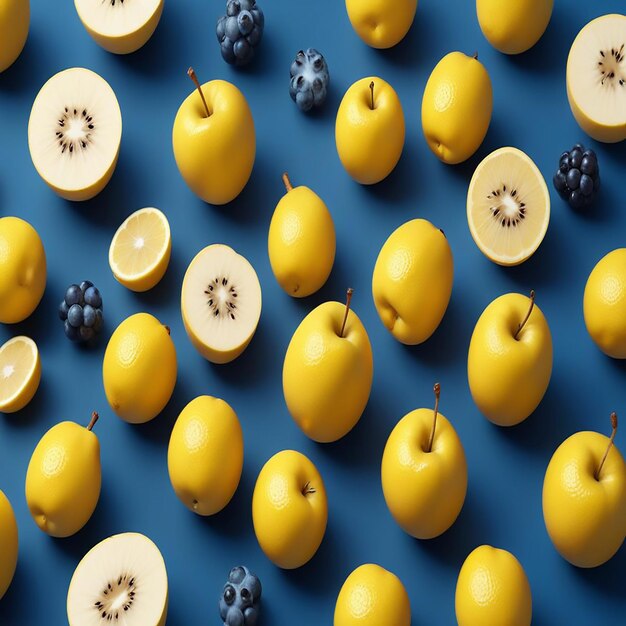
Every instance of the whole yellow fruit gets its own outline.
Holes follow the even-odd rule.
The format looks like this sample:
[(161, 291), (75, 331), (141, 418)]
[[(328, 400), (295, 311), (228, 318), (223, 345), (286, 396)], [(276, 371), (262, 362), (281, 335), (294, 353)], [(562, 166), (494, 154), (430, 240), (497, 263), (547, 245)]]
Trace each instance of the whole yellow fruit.
[(87, 428), (70, 421), (60, 423), (48, 430), (36, 446), (29, 463), (26, 476), (25, 489), (26, 499), (31, 515), (41, 530), (54, 537), (67, 537), (75, 534), (89, 521), (98, 503), (101, 487), (100, 444), (92, 429), (98, 417), (95, 412)]
[(551, 17), (553, 6), (553, 0), (509, 0), (505, 2), (498, 0), (476, 0), (476, 8), (478, 20), (483, 34), (493, 47), (506, 54), (519, 54), (529, 49), (536, 44), (546, 30)]
[(27, 39), (30, 23), (30, 4), (29, 0), (0, 0), (0, 40), (2, 43), (0, 46), (0, 72), (4, 71), (14, 63), (22, 52)]
[(175, 346), (170, 336), (169, 327), (163, 325), (152, 315), (145, 313), (138, 313), (124, 320), (113, 333), (106, 348), (103, 364), (103, 382), (107, 399), (114, 412), (125, 421), (132, 423), (144, 423), (154, 418), (163, 410), (170, 399), (176, 383), (177, 373), (177, 362)]
[(391, 234), (384, 244), (377, 259), (372, 278), (372, 288), (375, 305), (381, 321), (396, 339), (404, 344), (415, 345), (426, 341), (438, 327), (445, 313), (451, 296), (454, 269), (451, 249), (443, 232), (424, 219), (414, 219), (402, 225)]
[(0, 323), (19, 323), (31, 315), (41, 300), (46, 286), (46, 257), (42, 242), (37, 232), (28, 222), (16, 217), (2, 217), (0, 221)]
[(280, 286), (290, 295), (296, 297), (303, 297), (313, 294), (323, 286), (331, 272), (335, 258), (336, 244), (335, 228), (331, 214), (322, 199), (308, 187), (302, 186), (293, 188), (285, 173), (283, 177), (287, 191), (276, 207), (270, 223), (268, 242), (268, 252), (272, 270)]
[(348, 576), (339, 593), (336, 603), (334, 615), (334, 626), (411, 626), (411, 609), (409, 597), (403, 584), (395, 574), (375, 564), (365, 564), (357, 568)]
[(460, 52), (451, 52), (442, 59), (433, 70), (428, 80), (423, 94), (421, 114), (423, 131), (428, 144), (433, 153), (442, 161), (449, 164), (455, 164), (465, 161), (473, 155), (483, 142), (490, 124), (493, 105), (492, 85), (488, 72), (476, 56), (470, 57)]
[(600, 349), (609, 356), (618, 359), (626, 359), (626, 248), (620, 248), (609, 253), (598, 262), (592, 271), (585, 286), (583, 302), (584, 318), (587, 329), (592, 339)]
[(483, 544), (472, 551), (463, 564), (458, 577), (455, 598), (455, 609), (458, 626), (530, 626), (532, 615), (532, 598), (530, 585), (524, 569), (514, 555), (507, 551)]
[(0, 489), (0, 600), (4, 596), (12, 581), (16, 568), (18, 556), (18, 529), (16, 520), (13, 509), (6, 495)]
[(266, 556), (276, 565), (284, 569), (294, 569), (302, 566), (314, 556), (322, 542), (327, 525), (328, 509), (326, 490), (321, 476), (313, 463), (301, 453), (291, 450), (285, 450), (276, 454), (266, 462), (258, 476), (253, 495), (252, 510), (254, 529), (259, 544)]
[(406, 36), (414, 20), (417, 7), (417, 0), (346, 0), (346, 7), (349, 19), (354, 29), (361, 39), (369, 46), (380, 49), (385, 49), (395, 46)]
[(231, 500), (239, 484), (243, 466), (244, 450), (242, 429), (236, 414), (226, 402), (220, 399), (208, 396), (200, 396), (189, 402), (180, 414), (172, 430), (168, 450), (168, 468), (171, 483), (178, 498), (191, 510), (199, 515), (208, 516), (221, 511)]

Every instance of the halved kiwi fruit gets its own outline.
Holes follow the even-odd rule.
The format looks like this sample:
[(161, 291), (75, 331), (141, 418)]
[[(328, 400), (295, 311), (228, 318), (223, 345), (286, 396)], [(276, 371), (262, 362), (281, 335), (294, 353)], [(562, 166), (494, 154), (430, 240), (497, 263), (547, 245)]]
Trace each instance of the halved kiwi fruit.
[(82, 68), (71, 68), (56, 74), (46, 82), (37, 95), (31, 111), (28, 128), (28, 137), (31, 159), (40, 176), (57, 194), (69, 200), (81, 201), (92, 198), (104, 188), (110, 179), (117, 163), (122, 133), (122, 120), (120, 108), (115, 94), (107, 82), (95, 72)]
[(498, 264), (507, 266), (519, 264), (528, 259), (538, 248), (546, 233), (550, 216), (550, 197), (544, 178), (534, 162), (521, 150), (511, 147), (504, 147), (488, 155), (477, 167), (470, 182), (467, 199), (467, 216), (471, 234), (478, 247), (489, 259)]
[(168, 603), (168, 580), (164, 560), (157, 546), (144, 535), (136, 533), (123, 533), (104, 540), (91, 549), (79, 563), (70, 582), (67, 599), (68, 626), (165, 626)]

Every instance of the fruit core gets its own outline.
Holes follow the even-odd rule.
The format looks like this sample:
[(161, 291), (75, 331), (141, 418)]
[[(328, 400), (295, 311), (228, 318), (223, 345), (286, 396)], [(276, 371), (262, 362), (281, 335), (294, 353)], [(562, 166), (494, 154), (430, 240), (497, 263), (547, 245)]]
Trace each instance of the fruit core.
[(62, 154), (66, 152), (72, 154), (76, 151), (85, 150), (89, 144), (93, 142), (93, 133), (95, 126), (92, 117), (86, 109), (74, 109), (66, 107), (57, 120), (56, 139)]
[(624, 43), (618, 48), (613, 48), (599, 51), (598, 69), (601, 77), (600, 81), (602, 86), (614, 87), (618, 85), (622, 87), (626, 87), (626, 68), (622, 64), (624, 59), (625, 47)]
[(94, 603), (94, 609), (99, 613), (102, 622), (114, 622), (125, 621), (124, 614), (130, 610), (136, 598), (136, 591), (137, 587), (135, 578), (126, 574), (113, 581), (108, 582), (98, 599)]
[(5, 365), (3, 369), (2, 370), (2, 375), (3, 379), (7, 379), (11, 377), (14, 373), (15, 369), (13, 365), (9, 364), (10, 365)]
[(525, 203), (520, 200), (518, 193), (516, 189), (508, 189), (505, 183), (502, 186), (492, 191), (487, 197), (491, 205), (490, 210), (494, 218), (499, 222), (502, 227), (514, 227), (525, 219), (527, 208)]
[(236, 302), (238, 295), (236, 286), (230, 283), (228, 278), (217, 276), (208, 285), (204, 292), (208, 297), (207, 302), (210, 312), (216, 317), (227, 319), (235, 320), (238, 312)]

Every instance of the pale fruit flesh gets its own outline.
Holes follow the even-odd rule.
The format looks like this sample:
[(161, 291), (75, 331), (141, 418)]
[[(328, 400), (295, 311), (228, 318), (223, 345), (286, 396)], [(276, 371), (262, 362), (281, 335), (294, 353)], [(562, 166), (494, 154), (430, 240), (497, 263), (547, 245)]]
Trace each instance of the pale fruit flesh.
[(145, 536), (137, 533), (125, 533), (110, 537), (99, 543), (88, 552), (79, 563), (70, 582), (67, 598), (67, 611), (69, 626), (107, 626), (111, 624), (123, 624), (127, 626), (165, 626), (168, 606), (168, 581), (165, 563), (157, 546)]
[(98, 194), (108, 184), (117, 163), (122, 133), (122, 118), (118, 101), (110, 85), (96, 73), (83, 68), (71, 68), (58, 73), (48, 80), (40, 90), (33, 104), (28, 125), (28, 139), (31, 158), (39, 175), (56, 193), (67, 200), (80, 201), (88, 200)]
[(418, 3), (417, 0), (346, 0), (346, 7), (349, 19), (355, 31), (366, 44), (377, 49), (386, 49), (394, 46), (404, 39), (414, 20)]
[(568, 56), (566, 78), (568, 100), (574, 116), (581, 128), (590, 136), (599, 141), (610, 143), (626, 140), (626, 14), (609, 14), (597, 18), (586, 25), (580, 32), (573, 43)]
[(524, 153), (516, 148), (506, 147), (494, 151), (481, 162), (472, 176), (467, 197), (467, 217), (471, 234), (477, 246), (485, 256), (497, 264), (507, 266), (518, 265), (531, 257), (544, 239), (550, 221), (550, 196), (543, 176), (532, 160)]
[(78, 15), (87, 31), (96, 42), (107, 51), (119, 54), (126, 54), (134, 52), (143, 46), (153, 34), (160, 20), (164, 4), (163, 0), (130, 0), (126, 2), (111, 0), (102, 1), (86, 0), (75, 0), (75, 5)]
[(25, 45), (28, 35), (30, 23), (30, 4), (29, 0), (2, 0), (0, 3), (0, 40), (2, 43), (0, 46), (0, 73), (9, 68), (17, 59), (21, 53)]
[(21, 410), (31, 401), (38, 388), (41, 377), (41, 364), (38, 350), (34, 340), (24, 336), (20, 336), (7, 341), (0, 349), (0, 412), (11, 413)]
[(14, 512), (10, 502), (4, 493), (0, 489), (0, 601), (7, 591), (12, 581), (16, 568), (18, 557), (18, 528)]
[(190, 340), (203, 357), (216, 364), (228, 363), (240, 355), (251, 341), (259, 322), (262, 305), (262, 294), (257, 274), (251, 264), (227, 245), (215, 244), (205, 248), (196, 255), (187, 269), (182, 286), (181, 308), (184, 325)]

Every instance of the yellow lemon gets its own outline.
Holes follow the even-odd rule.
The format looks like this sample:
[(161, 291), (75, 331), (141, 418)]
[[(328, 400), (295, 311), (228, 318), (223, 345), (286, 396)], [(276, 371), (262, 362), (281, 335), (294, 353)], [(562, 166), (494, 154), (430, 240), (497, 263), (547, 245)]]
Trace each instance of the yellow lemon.
[(409, 598), (404, 586), (398, 577), (391, 572), (375, 564), (365, 564), (354, 570), (345, 581), (338, 595), (334, 615), (334, 626), (411, 626), (411, 610)]
[(423, 133), (431, 150), (442, 161), (449, 164), (455, 164), (465, 161), (474, 154), (484, 140), (490, 123), (493, 104), (492, 85), (488, 72), (476, 56), (470, 57), (460, 52), (451, 52), (442, 59), (433, 70), (427, 82), (423, 95), (421, 112)]
[(41, 377), (41, 364), (38, 350), (34, 340), (24, 336), (20, 336), (7, 341), (0, 349), (0, 412), (9, 413), (18, 411), (25, 407), (32, 399), (38, 388)]
[(156, 417), (167, 404), (173, 392), (177, 376), (177, 361), (175, 347), (169, 333), (169, 329), (148, 313), (138, 313), (128, 318), (120, 324), (111, 337), (107, 346), (103, 363), (103, 383), (108, 402), (118, 416), (130, 423), (144, 423)]
[(46, 259), (43, 244), (37, 232), (28, 222), (16, 217), (2, 217), (0, 221), (0, 323), (19, 323), (31, 315), (41, 300), (46, 286)]
[(587, 281), (584, 293), (583, 306), (585, 323), (590, 336), (599, 348), (608, 356), (618, 359), (626, 359), (626, 248), (620, 248), (609, 253), (598, 262), (592, 271)]
[(458, 626), (530, 626), (532, 615), (532, 602), (531, 589), (525, 571), (514, 555), (507, 551), (483, 545), (472, 551), (463, 564), (458, 577), (455, 598), (455, 607)]
[(392, 47), (399, 43), (405, 36), (413, 23), (417, 8), (418, 0), (346, 0), (346, 8), (352, 26), (361, 39), (368, 45), (375, 48), (384, 49)]
[(536, 44), (546, 30), (551, 17), (553, 6), (553, 0), (509, 0), (505, 2), (498, 0), (476, 0), (476, 7), (479, 24), (484, 35), (494, 48), (506, 54), (519, 54), (529, 49)]
[(208, 396), (200, 396), (189, 402), (178, 417), (171, 434), (168, 450), (168, 467), (170, 479), (177, 496), (189, 509), (198, 514), (206, 516), (215, 514), (224, 508), (231, 500), (238, 486), (242, 472), (244, 451), (242, 430), (236, 414), (226, 402), (220, 399)]
[(18, 529), (13, 509), (6, 495), (0, 489), (0, 600), (4, 596), (12, 581), (16, 569), (18, 554)]
[(290, 295), (296, 297), (303, 297), (313, 294), (323, 286), (331, 272), (335, 257), (336, 245), (335, 229), (332, 217), (322, 199), (308, 187), (302, 186), (293, 188), (286, 173), (283, 177), (287, 191), (276, 207), (270, 225), (268, 240), (268, 251), (272, 270), (280, 286)]
[(2, 45), (0, 45), (0, 73), (12, 65), (22, 52), (28, 36), (30, 21), (30, 4), (29, 0), (0, 0), (0, 41), (2, 41)]
[(49, 429), (36, 446), (29, 463), (26, 476), (25, 491), (28, 507), (33, 518), (41, 530), (54, 537), (68, 537), (78, 532), (90, 520), (100, 496), (101, 481), (100, 444), (92, 429), (99, 417), (95, 412), (87, 428), (68, 420)]
[(163, 277), (169, 264), (171, 253), (171, 239), (169, 222), (164, 214), (156, 208), (144, 208), (132, 214), (124, 221), (115, 234), (112, 240), (109, 251), (109, 264), (115, 277), (122, 285), (136, 292), (144, 292), (154, 287)]

